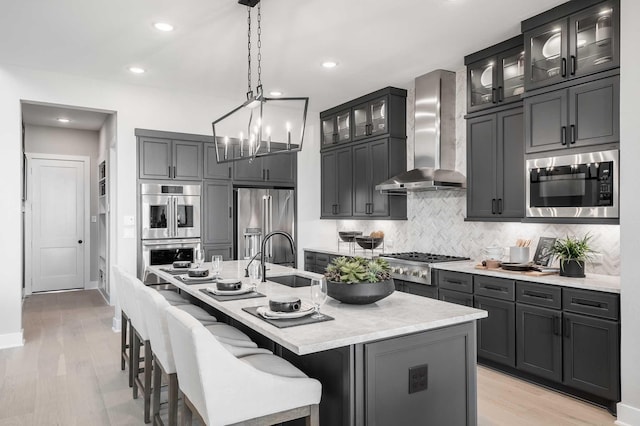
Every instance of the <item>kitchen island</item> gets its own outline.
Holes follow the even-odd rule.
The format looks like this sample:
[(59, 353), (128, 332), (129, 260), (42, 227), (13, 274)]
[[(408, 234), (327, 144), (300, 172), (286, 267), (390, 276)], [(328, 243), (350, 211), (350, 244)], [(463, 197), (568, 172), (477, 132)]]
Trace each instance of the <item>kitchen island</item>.
[[(198, 301), (218, 317), (248, 333), (260, 345), (272, 350), (322, 382), (321, 425), (371, 425), (434, 424), (469, 425), (476, 424), (476, 360), (475, 321), (488, 315), (485, 311), (397, 292), (375, 304), (365, 305), (346, 305), (329, 298), (320, 310), (335, 320), (287, 328), (278, 328), (246, 312), (242, 308), (266, 305), (269, 297), (280, 295), (298, 296), (303, 302), (310, 300), (308, 287), (293, 288), (272, 282), (260, 283), (257, 290), (268, 297), (219, 302), (199, 290), (213, 284), (187, 285), (154, 265), (147, 271), (161, 277)], [(244, 284), (250, 284), (244, 273), (246, 261), (224, 262), (222, 276), (226, 278), (242, 278)], [(296, 274), (311, 277), (315, 274), (270, 264), (267, 277)]]

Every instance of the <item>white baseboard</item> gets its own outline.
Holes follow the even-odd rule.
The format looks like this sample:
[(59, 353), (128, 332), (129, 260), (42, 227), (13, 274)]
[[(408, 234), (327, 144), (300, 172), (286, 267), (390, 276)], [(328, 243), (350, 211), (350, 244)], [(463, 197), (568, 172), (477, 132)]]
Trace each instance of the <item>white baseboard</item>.
[(97, 289), (98, 287), (98, 282), (97, 280), (95, 281), (91, 281), (85, 285), (85, 289), (87, 290), (92, 289)]
[(113, 332), (117, 333), (121, 332), (121, 318), (119, 317), (114, 316), (112, 322), (112, 328)]
[(615, 422), (616, 425), (621, 426), (627, 426), (640, 425), (640, 409), (621, 402), (617, 404), (617, 419)]
[(0, 335), (0, 349), (3, 349), (24, 346), (23, 329), (19, 332)]

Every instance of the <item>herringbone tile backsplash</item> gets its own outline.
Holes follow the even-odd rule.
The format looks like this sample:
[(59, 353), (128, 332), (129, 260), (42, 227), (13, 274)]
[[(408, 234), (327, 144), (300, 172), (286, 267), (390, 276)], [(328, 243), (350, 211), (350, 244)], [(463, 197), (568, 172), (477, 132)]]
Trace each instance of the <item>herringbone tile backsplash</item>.
[[(529, 239), (533, 240), (531, 250), (532, 256), (539, 237), (543, 236), (560, 238), (569, 235), (581, 236), (588, 233), (592, 236), (592, 245), (602, 256), (602, 264), (587, 264), (587, 272), (611, 275), (620, 275), (620, 225), (589, 225), (537, 224), (505, 222), (465, 222), (466, 204), (466, 191), (436, 191), (432, 192), (411, 193), (407, 195), (408, 221), (358, 221), (352, 220), (336, 222), (336, 231), (349, 230), (363, 231), (366, 235), (374, 230), (383, 230), (385, 234), (385, 251), (421, 251), (441, 254), (465, 256), (477, 260), (482, 260), (484, 247), (495, 246), (507, 247), (515, 244), (517, 239)], [(466, 96), (466, 75), (464, 69), (457, 72), (456, 139), (456, 169), (466, 174), (466, 127), (464, 119)], [(409, 90), (407, 102), (407, 135), (408, 169), (413, 168), (413, 114), (414, 92)]]

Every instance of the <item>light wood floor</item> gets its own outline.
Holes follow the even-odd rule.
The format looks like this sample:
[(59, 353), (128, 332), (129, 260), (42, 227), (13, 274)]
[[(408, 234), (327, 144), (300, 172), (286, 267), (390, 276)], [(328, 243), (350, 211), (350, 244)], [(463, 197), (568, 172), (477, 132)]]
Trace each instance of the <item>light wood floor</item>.
[[(24, 302), (23, 321), (26, 344), (20, 348), (0, 350), (0, 425), (142, 425), (142, 399), (132, 400), (125, 373), (120, 370), (118, 354), (121, 335), (112, 332), (113, 308), (106, 305), (98, 290), (33, 295)], [(479, 426), (505, 425), (612, 425), (615, 419), (604, 410), (574, 399), (479, 366), (478, 373), (478, 386)]]

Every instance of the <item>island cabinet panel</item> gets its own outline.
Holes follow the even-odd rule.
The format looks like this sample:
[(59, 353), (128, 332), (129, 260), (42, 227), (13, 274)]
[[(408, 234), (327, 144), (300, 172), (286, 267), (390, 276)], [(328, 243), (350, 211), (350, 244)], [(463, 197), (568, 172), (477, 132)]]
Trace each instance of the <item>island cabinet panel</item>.
[(620, 324), (615, 321), (564, 312), (564, 384), (583, 391), (614, 401), (618, 401), (620, 397)]
[(473, 322), (456, 326), (372, 343), (364, 344), (365, 383), (364, 420), (361, 424), (369, 426), (396, 425), (476, 425), (476, 377), (474, 327)]
[(517, 325), (516, 329), (517, 339), (517, 368), (544, 378), (558, 382), (562, 382), (562, 331), (561, 327), (562, 313), (551, 309), (526, 305), (517, 303), (516, 314)]
[(475, 296), (475, 307), (488, 311), (488, 317), (478, 321), (478, 357), (483, 358), (515, 368), (516, 362), (515, 304), (513, 302), (480, 296)]

